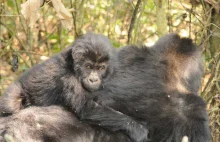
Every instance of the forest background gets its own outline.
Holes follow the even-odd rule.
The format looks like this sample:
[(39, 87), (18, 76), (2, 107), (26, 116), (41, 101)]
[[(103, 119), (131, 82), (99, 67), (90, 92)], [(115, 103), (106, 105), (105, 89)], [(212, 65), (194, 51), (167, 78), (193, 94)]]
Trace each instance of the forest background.
[(65, 48), (79, 36), (89, 31), (103, 34), (109, 37), (116, 49), (129, 44), (134, 44), (152, 46), (159, 37), (167, 33), (174, 32), (179, 34), (184, 37), (190, 37), (200, 47), (203, 52), (203, 56), (205, 64), (204, 70), (205, 70), (199, 95), (201, 95), (207, 103), (207, 108), (209, 113), (210, 123), (210, 127), (212, 131), (213, 142), (220, 142), (220, 0), (62, 0), (28, 0), (0, 0), (0, 95), (3, 93), (5, 88), (11, 83), (22, 73), (34, 65), (43, 61)]

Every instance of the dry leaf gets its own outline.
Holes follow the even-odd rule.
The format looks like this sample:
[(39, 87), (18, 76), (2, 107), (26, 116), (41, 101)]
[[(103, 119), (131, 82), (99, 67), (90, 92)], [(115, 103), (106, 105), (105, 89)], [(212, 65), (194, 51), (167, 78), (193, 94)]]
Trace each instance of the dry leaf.
[(40, 15), (40, 8), (43, 3), (44, 3), (44, 0), (29, 0), (25, 2), (26, 3), (21, 4), (21, 13), (28, 22), (30, 27), (32, 28), (37, 20), (39, 19)]
[[(30, 27), (33, 27), (36, 21), (39, 19), (40, 15), (40, 7), (44, 4), (44, 0), (29, 0), (22, 4), (21, 5), (21, 12), (24, 17), (28, 22)], [(72, 16), (70, 12), (66, 9), (61, 1), (62, 0), (50, 0), (52, 3), (52, 5), (56, 11), (59, 18), (60, 19), (63, 26), (65, 28), (69, 30), (71, 30), (73, 25), (72, 20)], [(45, 1), (48, 2), (48, 0)]]
[(220, 12), (220, 2), (219, 1), (211, 0), (205, 0), (205, 2), (206, 2), (213, 6), (215, 10), (217, 13), (218, 15)]
[(69, 30), (71, 29), (73, 25), (72, 20), (72, 16), (70, 12), (66, 9), (61, 1), (62, 0), (51, 0), (54, 8), (55, 8), (56, 11), (58, 16), (61, 21), (61, 22), (64, 27), (65, 28)]

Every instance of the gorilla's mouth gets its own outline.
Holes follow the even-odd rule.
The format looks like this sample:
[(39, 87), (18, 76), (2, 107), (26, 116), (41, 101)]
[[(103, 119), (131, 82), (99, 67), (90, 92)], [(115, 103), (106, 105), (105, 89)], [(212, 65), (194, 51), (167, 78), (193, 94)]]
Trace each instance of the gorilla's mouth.
[(87, 79), (83, 79), (82, 82), (83, 87), (88, 91), (92, 91), (90, 92), (98, 90), (100, 88), (101, 84), (102, 83), (93, 83), (91, 84)]

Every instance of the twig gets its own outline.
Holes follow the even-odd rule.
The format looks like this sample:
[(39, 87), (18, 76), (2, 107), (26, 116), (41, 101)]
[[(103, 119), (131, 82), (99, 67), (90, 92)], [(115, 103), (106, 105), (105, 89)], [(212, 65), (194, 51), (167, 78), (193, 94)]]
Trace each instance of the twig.
[[(209, 93), (210, 88), (214, 86), (215, 85), (216, 85), (215, 80), (217, 80), (216, 77), (217, 79), (217, 74), (219, 70), (219, 65), (217, 65), (217, 67), (212, 69), (210, 78), (209, 79), (201, 93), (203, 97), (206, 97), (207, 93)], [(215, 57), (213, 57), (212, 61), (208, 64), (215, 64), (215, 63), (219, 64), (220, 52), (218, 53), (217, 54)], [(213, 96), (208, 97), (210, 98)], [(218, 87), (219, 87), (219, 86), (215, 86)], [(208, 100), (207, 98), (206, 100)]]
[[(47, 44), (46, 45), (46, 48), (49, 56), (50, 54), (51, 56), (51, 51), (49, 46), (50, 46), (48, 41), (46, 37), (46, 41), (45, 39), (44, 41), (42, 37), (40, 40), (38, 38), (38, 47), (43, 43)], [(45, 14), (49, 11), (48, 10), (47, 8), (46, 11), (45, 10), (43, 15), (45, 16), (41, 17), (43, 18), (43, 24), (45, 31), (45, 35), (48, 35), (47, 26), (46, 25)], [(54, 29), (53, 31), (55, 31)]]
[[(48, 43), (47, 39), (48, 41), (49, 37), (53, 35), (57, 28), (56, 27), (58, 26), (58, 22), (54, 24), (52, 28), (53, 29), (51, 33), (45, 32), (47, 33), (47, 37), (46, 35), (45, 39), (43, 39), (38, 42), (38, 46), (39, 46), (46, 42), (47, 43)], [(49, 47), (48, 50), (49, 52)]]
[(1, 13), (0, 17), (20, 17), (22, 15), (2, 15)]
[(77, 12), (76, 9), (77, 11), (76, 0), (74, 4), (73, 4), (72, 0), (70, 0), (70, 2), (71, 10), (74, 6), (74, 11), (71, 12), (73, 18), (73, 22), (75, 34), (75, 38), (79, 37), (78, 36), (77, 28), (76, 23)]
[(14, 51), (14, 52), (18, 53), (16, 52), (23, 53), (28, 53), (41, 56), (45, 56), (42, 54), (40, 54), (36, 52), (30, 51)]
[[(32, 42), (32, 38), (33, 40), (32, 35), (32, 33), (30, 27), (28, 27), (28, 37), (29, 37), (27, 41), (27, 43), (29, 46), (29, 51), (32, 51), (33, 50), (32, 45), (33, 47)], [(34, 64), (32, 54), (29, 54), (28, 52), (28, 54), (30, 58), (31, 66), (35, 65)]]
[(135, 7), (132, 17), (130, 24), (130, 26), (128, 32), (128, 37), (127, 44), (131, 43), (130, 42), (132, 30), (133, 30), (135, 21), (136, 19), (137, 13), (141, 3), (141, 0), (138, 0)]
[[(19, 10), (19, 7), (17, 2), (17, 0), (14, 0), (15, 1), (16, 9), (17, 9), (17, 13), (18, 13), (18, 15), (21, 15), (20, 10)], [(28, 34), (25, 28), (24, 24), (21, 19), (20, 19), (20, 22), (23, 29), (26, 35)], [(20, 18), (22, 18), (20, 17)]]
[(4, 26), (9, 32), (13, 34), (18, 41), (25, 50), (26, 50), (26, 47), (23, 43), (19, 38), (16, 33), (15, 35), (14, 32), (10, 29), (12, 28), (10, 28), (4, 24), (5, 23), (0, 22), (0, 25)]
[(218, 77), (220, 65), (220, 60), (219, 62), (220, 58), (220, 56), (217, 61), (217, 65), (216, 66), (214, 78), (215, 80), (215, 84), (218, 91), (219, 92), (220, 92), (220, 88), (218, 80)]

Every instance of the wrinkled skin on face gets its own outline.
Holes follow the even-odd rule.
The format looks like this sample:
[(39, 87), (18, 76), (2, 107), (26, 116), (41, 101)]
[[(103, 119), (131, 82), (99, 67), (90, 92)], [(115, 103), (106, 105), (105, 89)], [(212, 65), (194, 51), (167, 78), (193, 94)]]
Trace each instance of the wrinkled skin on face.
[(86, 60), (88, 61), (85, 61), (81, 67), (81, 72), (82, 72), (81, 76), (81, 80), (82, 84), (84, 87), (86, 89), (90, 91), (94, 91), (100, 88), (102, 83), (102, 79), (106, 76), (107, 69), (108, 67), (107, 62), (95, 63), (90, 60)]

